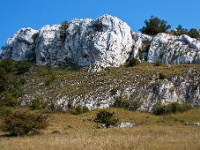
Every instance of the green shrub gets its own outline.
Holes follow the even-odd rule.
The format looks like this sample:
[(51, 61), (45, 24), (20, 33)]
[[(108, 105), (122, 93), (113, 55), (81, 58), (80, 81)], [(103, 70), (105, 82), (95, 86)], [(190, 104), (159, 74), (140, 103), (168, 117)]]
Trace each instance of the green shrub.
[(17, 104), (17, 99), (14, 97), (13, 96), (11, 93), (0, 93), (0, 107), (6, 107), (4, 106), (8, 107), (12, 107), (17, 106), (18, 102)]
[(145, 34), (154, 35), (155, 35), (162, 32), (167, 32), (169, 28), (170, 30), (171, 26), (167, 24), (167, 21), (159, 19), (158, 17), (150, 16), (152, 17), (148, 20), (145, 20), (144, 22), (145, 24), (146, 25), (141, 28), (143, 29), (138, 30)]
[(51, 77), (46, 78), (44, 82), (45, 86), (49, 86), (56, 78), (53, 74)]
[(172, 113), (176, 113), (180, 112), (182, 106), (178, 103), (176, 102), (174, 102), (168, 105), (171, 105)]
[(36, 33), (32, 35), (33, 43), (34, 44), (36, 44), (36, 41), (39, 35), (38, 31), (37, 33)]
[(200, 33), (197, 29), (193, 28), (192, 27), (188, 33), (189, 36), (193, 38), (200, 38)]
[(179, 36), (180, 35), (184, 34), (188, 34), (188, 29), (183, 28), (183, 26), (182, 25), (178, 25), (178, 27), (174, 30), (173, 30), (170, 32), (171, 34)]
[(115, 100), (114, 107), (125, 108), (127, 108), (129, 105), (129, 103), (126, 97), (116, 97)]
[(89, 112), (90, 111), (88, 107), (87, 106), (83, 106), (79, 105), (80, 106), (77, 106), (76, 105), (75, 110), (74, 114), (78, 115)]
[(186, 102), (182, 104), (180, 110), (180, 112), (185, 112), (191, 110), (193, 108), (191, 102)]
[(162, 66), (162, 61), (161, 60), (157, 60), (154, 65), (155, 66)]
[(4, 68), (0, 67), (0, 92), (7, 90), (9, 86), (8, 87), (10, 80), (9, 79), (9, 75), (8, 74), (5, 70)]
[(75, 114), (77, 115), (82, 114), (82, 106), (78, 105), (80, 106), (76, 106), (75, 109)]
[(6, 117), (12, 114), (13, 112), (11, 108), (7, 107), (0, 107), (0, 116), (2, 117)]
[(31, 105), (29, 107), (33, 110), (39, 109), (43, 109), (47, 107), (48, 104), (42, 99), (36, 98), (31, 100)]
[(164, 79), (168, 77), (164, 74), (162, 73), (161, 73), (159, 73), (159, 79)]
[(164, 105), (160, 103), (156, 104), (154, 107), (153, 112), (157, 115), (169, 114), (183, 112), (187, 111), (191, 109), (192, 109), (192, 107), (191, 103), (185, 102), (187, 103), (180, 104), (177, 102), (174, 102), (170, 103), (168, 105)]
[(17, 66), (17, 74), (22, 74), (28, 71), (29, 71), (29, 69), (32, 65), (28, 62), (19, 62)]
[(135, 66), (140, 64), (140, 61), (136, 58), (133, 57), (129, 60), (128, 65), (129, 66)]
[(57, 108), (57, 104), (55, 100), (53, 99), (49, 99), (48, 104), (48, 109), (52, 111), (53, 113)]
[(4, 59), (0, 61), (0, 67), (2, 67), (7, 73), (14, 72), (16, 70), (14, 61), (13, 61), (10, 59)]
[(162, 103), (158, 103), (154, 106), (153, 111), (156, 115), (161, 115), (165, 113), (165, 108), (163, 104)]
[(87, 106), (83, 106), (82, 109), (82, 113), (86, 113), (90, 111), (88, 107)]
[(111, 126), (112, 125), (116, 125), (114, 124), (118, 123), (119, 119), (115, 118), (114, 116), (114, 112), (112, 112), (112, 113), (105, 110), (102, 110), (96, 114), (96, 119), (95, 117), (94, 122), (98, 124), (99, 123), (105, 124), (105, 125), (107, 128)]
[(119, 88), (114, 88), (112, 89), (111, 90), (111, 94), (112, 96), (116, 94), (118, 89)]
[(67, 109), (73, 109), (73, 100), (69, 100), (68, 103), (67, 107), (69, 108)]
[(135, 100), (137, 101), (134, 101), (132, 105), (133, 105), (133, 109), (136, 110), (140, 107), (142, 103), (141, 104), (140, 100)]
[(3, 123), (1, 127), (1, 130), (5, 132), (7, 132), (11, 135), (16, 136), (20, 136), (29, 134), (33, 134), (38, 133), (40, 129), (43, 129), (47, 127), (48, 125), (47, 120), (47, 116), (45, 116), (42, 114), (33, 114), (26, 112), (18, 112), (18, 111), (11, 115), (8, 115), (10, 116), (4, 118)]
[(194, 28), (191, 28), (188, 32), (188, 29), (183, 28), (182, 25), (178, 25), (178, 27), (174, 30), (171, 31), (171, 34), (175, 35), (179, 35), (177, 36), (184, 34), (185, 34), (193, 38), (200, 38), (200, 34), (198, 30)]
[(65, 41), (66, 37), (66, 29), (68, 28), (69, 24), (67, 21), (66, 21), (62, 22), (62, 23), (59, 29), (60, 29), (60, 37), (63, 43)]

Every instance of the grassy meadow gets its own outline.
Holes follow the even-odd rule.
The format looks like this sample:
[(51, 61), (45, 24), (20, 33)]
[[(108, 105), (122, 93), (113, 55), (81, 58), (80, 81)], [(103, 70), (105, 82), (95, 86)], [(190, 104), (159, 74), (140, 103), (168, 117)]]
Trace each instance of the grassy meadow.
[(200, 150), (200, 145), (199, 141), (200, 137), (200, 126), (189, 126), (184, 124), (187, 122), (200, 122), (200, 109), (193, 109), (187, 112), (168, 115), (158, 116), (148, 113), (138, 112), (134, 112), (123, 109), (117, 108), (110, 108), (105, 110), (112, 112), (114, 111), (116, 117), (120, 119), (120, 122), (124, 121), (128, 121), (133, 122), (139, 125), (134, 127), (128, 128), (122, 128), (114, 127), (106, 129), (97, 129), (96, 124), (92, 121), (95, 117), (98, 110), (91, 111), (87, 113), (79, 115), (73, 115), (70, 113), (50, 113), (48, 118), (49, 124), (48, 128), (41, 131), (41, 134), (32, 136), (16, 137), (12, 137), (6, 136), (6, 133), (0, 132), (0, 149), (3, 150), (47, 150), (45, 149), (52, 150), (101, 150), (123, 149), (132, 150), (162, 150)]
[[(115, 116), (121, 121), (132, 122), (138, 124), (138, 126), (127, 128), (122, 128), (114, 127), (106, 129), (97, 129), (94, 119), (99, 110), (95, 110), (79, 115), (74, 115), (70, 112), (58, 113), (47, 112), (49, 125), (47, 129), (42, 130), (40, 134), (32, 136), (14, 137), (8, 136), (7, 133), (0, 131), (0, 150), (86, 150), (145, 150), (200, 150), (200, 126), (190, 126), (185, 124), (188, 122), (200, 122), (200, 109), (195, 109), (182, 113), (178, 113), (169, 115), (157, 116), (149, 113), (129, 111), (121, 108), (108, 108), (106, 111), (115, 112)], [(155, 66), (153, 64), (145, 63), (132, 67), (123, 66), (116, 68), (108, 68), (104, 71), (98, 72), (89, 72), (68, 70), (59, 68), (50, 68), (47, 66), (33, 66), (27, 72), (26, 67), (22, 66), (22, 70), (16, 67), (15, 63), (11, 62), (10, 64), (3, 67), (6, 71), (2, 71), (4, 77), (6, 82), (1, 85), (4, 89), (2, 93), (4, 97), (8, 94), (8, 99), (13, 97), (13, 102), (11, 98), (10, 103), (15, 107), (19, 107), (13, 104), (21, 96), (21, 101), (31, 103), (27, 98), (35, 97), (42, 100), (45, 98), (48, 100), (61, 98), (66, 96), (72, 99), (76, 96), (91, 93), (98, 96), (113, 89), (123, 89), (130, 84), (139, 83), (138, 86), (142, 86), (154, 80), (159, 84), (164, 78), (171, 79), (175, 76), (179, 75), (183, 78), (194, 81), (194, 90), (199, 83), (200, 65), (191, 64), (187, 65)], [(45, 110), (32, 110), (32, 112)], [(0, 114), (0, 125), (2, 122)], [(25, 108), (17, 108), (21, 110)], [(160, 74), (164, 77), (159, 77)], [(25, 67), (25, 73), (23, 72)]]

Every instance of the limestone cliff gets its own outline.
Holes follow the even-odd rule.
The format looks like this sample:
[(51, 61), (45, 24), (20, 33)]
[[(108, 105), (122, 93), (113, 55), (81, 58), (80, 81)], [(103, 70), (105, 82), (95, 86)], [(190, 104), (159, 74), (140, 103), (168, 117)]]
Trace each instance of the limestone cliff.
[(7, 44), (3, 50), (0, 58), (10, 58), (14, 60), (20, 61), (27, 60), (31, 60), (35, 59), (35, 63), (38, 65), (43, 65), (50, 64), (54, 66), (61, 65), (65, 65), (74, 64), (80, 68), (84, 68), (90, 71), (99, 71), (105, 68), (110, 66), (117, 67), (125, 63), (129, 57), (132, 50), (132, 45), (133, 41), (130, 28), (126, 23), (115, 17), (108, 15), (104, 15), (94, 20), (90, 19), (76, 19), (71, 21), (66, 31), (66, 38), (63, 43), (60, 37), (59, 25), (49, 26), (48, 25), (43, 27), (37, 31), (30, 28), (25, 29), (21, 29), (10, 39), (8, 39)]
[(136, 57), (142, 61), (146, 61), (153, 63), (159, 60), (167, 64), (177, 64), (200, 63), (200, 40), (192, 38), (186, 35), (176, 36), (164, 33), (161, 33), (153, 37), (144, 34), (131, 32), (130, 27), (124, 22), (116, 17), (108, 15), (104, 15), (96, 19), (75, 19), (70, 22), (66, 31), (66, 39), (61, 39), (60, 34), (60, 25), (46, 26), (42, 27), (39, 31), (29, 28), (24, 28), (19, 30), (13, 37), (8, 39), (6, 45), (3, 49), (0, 58), (10, 58), (14, 60), (21, 61), (27, 60), (34, 62), (38, 65), (43, 65), (50, 64), (53, 66), (65, 65), (63, 66), (75, 66), (81, 69), (85, 69), (89, 71), (100, 71), (107, 67), (117, 67), (124, 64), (130, 57)]

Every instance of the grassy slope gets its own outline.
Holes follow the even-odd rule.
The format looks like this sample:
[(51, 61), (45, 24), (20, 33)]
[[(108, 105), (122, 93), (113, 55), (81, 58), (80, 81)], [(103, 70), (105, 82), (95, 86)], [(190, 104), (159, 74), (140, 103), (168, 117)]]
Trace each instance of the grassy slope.
[[(195, 109), (182, 114), (169, 115), (165, 116), (156, 116), (146, 113), (132, 112), (121, 109), (109, 108), (108, 110), (116, 112), (116, 116), (122, 121), (131, 121), (139, 124), (139, 126), (131, 128), (124, 128), (96, 129), (96, 124), (92, 120), (95, 116), (98, 110), (77, 116), (72, 115), (68, 113), (62, 114), (63, 113), (57, 114), (58, 113), (51, 114), (49, 119), (50, 125), (48, 129), (44, 130), (42, 135), (27, 137), (5, 137), (3, 132), (0, 133), (0, 149), (5, 150), (16, 149), (14, 150), (28, 149), (33, 150), (37, 149), (44, 150), (48, 149), (52, 150), (57, 149), (106, 149), (158, 149), (169, 150), (186, 149), (200, 149), (199, 139), (200, 137), (200, 127), (183, 125), (186, 122), (200, 122), (200, 109)], [(66, 95), (72, 96), (92, 92), (102, 87), (98, 92), (103, 92), (107, 90), (110, 90), (109, 87), (118, 87), (123, 88), (127, 81), (130, 83), (137, 82), (144, 83), (150, 81), (153, 75), (159, 77), (158, 73), (164, 73), (169, 78), (175, 75), (179, 75), (192, 79), (200, 73), (200, 65), (172, 65), (171, 67), (161, 66), (156, 67), (150, 64), (142, 64), (138, 66), (126, 68), (127, 67), (110, 68), (105, 71), (94, 73), (89, 73), (78, 71), (68, 71), (56, 68), (51, 70), (46, 67), (35, 67), (29, 72), (22, 75), (18, 75), (16, 79), (27, 81), (22, 86), (22, 92), (25, 93), (30, 94), (38, 92), (50, 96), (55, 96), (59, 92), (61, 96)], [(196, 68), (196, 72), (190, 74), (186, 71), (192, 68)], [(50, 80), (50, 84), (46, 85), (45, 84), (48, 80)], [(59, 132), (59, 134), (52, 134), (52, 132)], [(52, 76), (54, 79), (51, 81)]]
[[(61, 69), (56, 68), (52, 69), (48, 69), (47, 67), (34, 67), (31, 72), (21, 76), (22, 79), (26, 80), (26, 83), (23, 85), (22, 90), (24, 94), (32, 95), (30, 97), (39, 97), (43, 98), (45, 97), (48, 99), (52, 98), (57, 99), (61, 98), (64, 96), (68, 97), (73, 100), (75, 96), (82, 95), (90, 93), (97, 96), (108, 92), (114, 88), (118, 88), (122, 90), (134, 83), (139, 83), (138, 86), (142, 86), (146, 83), (153, 81), (155, 77), (155, 79), (159, 79), (159, 73), (163, 74), (168, 78), (169, 78), (175, 75), (180, 75), (183, 77), (190, 78), (192, 81), (195, 76), (198, 77), (200, 73), (200, 65), (172, 65), (171, 67), (163, 66), (153, 66), (152, 64), (144, 63), (140, 65), (135, 67), (124, 67), (124, 66), (117, 68), (109, 68), (104, 71), (95, 73), (91, 73), (79, 71), (68, 71)], [(192, 74), (188, 73), (189, 68), (197, 68)], [(156, 80), (155, 84), (160, 82), (162, 80)], [(28, 97), (23, 97), (24, 101)]]
[[(179, 150), (177, 149), (186, 150), (192, 149), (195, 150), (200, 149), (199, 139), (200, 137), (200, 127), (194, 126), (187, 126), (183, 124), (186, 122), (191, 122), (200, 121), (200, 109), (194, 109), (190, 111), (181, 114), (177, 114), (162, 116), (157, 116), (147, 113), (132, 112), (122, 109), (113, 108), (109, 108), (108, 111), (114, 111), (116, 116), (116, 117), (120, 118), (120, 121), (130, 121), (135, 122), (139, 124), (139, 126), (130, 128), (119, 128), (115, 127), (107, 129), (96, 129), (96, 124), (92, 121), (99, 110), (92, 111), (88, 113), (76, 116), (68, 113), (54, 113), (50, 115), (49, 119), (50, 125), (47, 130), (42, 130), (43, 134), (35, 136), (27, 137), (8, 137), (0, 136), (0, 146), (2, 150), (9, 150), (13, 149), (17, 150), (26, 149), (33, 150), (37, 149), (44, 150), (48, 149), (51, 150), (57, 149), (61, 150), (70, 149), (92, 149), (90, 150), (99, 149), (136, 149), (138, 150), (143, 149), (150, 150), (148, 149), (161, 150), (159, 149), (168, 150)], [(56, 132), (58, 134), (52, 134), (52, 132)], [(2, 136), (6, 133), (1, 133)]]

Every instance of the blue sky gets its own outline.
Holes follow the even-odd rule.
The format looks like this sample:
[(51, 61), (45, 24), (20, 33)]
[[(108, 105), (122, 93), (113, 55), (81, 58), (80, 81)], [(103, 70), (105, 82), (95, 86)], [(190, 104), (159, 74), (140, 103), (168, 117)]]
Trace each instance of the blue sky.
[(0, 47), (5, 45), (7, 38), (11, 37), (21, 28), (31, 27), (35, 29), (39, 29), (43, 26), (47, 24), (53, 25), (54, 24), (59, 24), (65, 20), (69, 21), (75, 18), (91, 18), (95, 19), (103, 14), (109, 14), (115, 16), (128, 23), (133, 31), (136, 32), (144, 25), (144, 20), (149, 19), (151, 15), (158, 17), (167, 21), (174, 29), (180, 24), (185, 28), (189, 29), (193, 27), (200, 29), (200, 0), (0, 0)]

